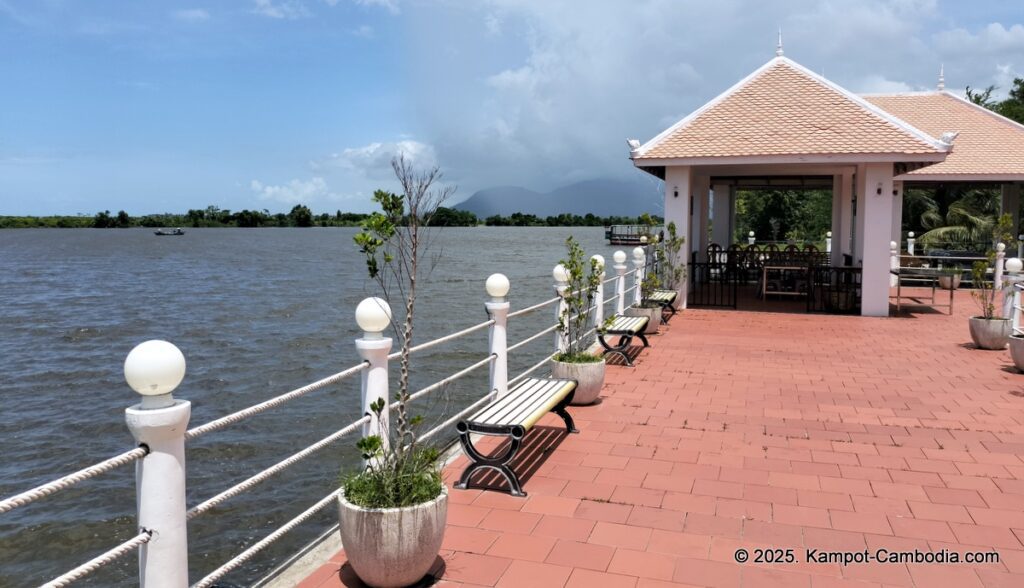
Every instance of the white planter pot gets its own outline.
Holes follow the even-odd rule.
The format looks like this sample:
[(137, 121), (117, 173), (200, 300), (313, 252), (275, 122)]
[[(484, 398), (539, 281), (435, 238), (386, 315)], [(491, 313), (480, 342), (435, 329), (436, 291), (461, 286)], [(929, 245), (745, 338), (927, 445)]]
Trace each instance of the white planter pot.
[(353, 570), (365, 584), (377, 588), (398, 588), (416, 584), (428, 573), (436, 561), (443, 539), (447, 517), (448, 488), (443, 486), (441, 495), (427, 503), (405, 508), (373, 509), (362, 508), (347, 501), (343, 493), (339, 498), (339, 518), (342, 547)]
[(599, 362), (585, 363), (567, 363), (553, 360), (552, 373), (553, 378), (577, 380), (578, 385), (570, 405), (589, 405), (597, 401), (604, 384), (606, 363), (603, 358)]
[(645, 316), (650, 319), (647, 326), (643, 332), (644, 335), (656, 334), (662, 322), (662, 307), (651, 308), (635, 307), (626, 308), (623, 314), (627, 316)]
[(1011, 357), (1015, 366), (1019, 371), (1024, 372), (1024, 336), (1016, 335), (1012, 335), (1009, 339), (1009, 348)]
[(938, 284), (940, 288), (947, 290), (954, 290), (958, 289), (962, 279), (960, 274), (954, 274), (950, 275), (942, 275), (938, 277)]
[(987, 319), (980, 317), (970, 317), (969, 324), (971, 339), (978, 348), (989, 350), (1001, 350), (1005, 348), (1012, 331), (1011, 320), (1003, 318)]

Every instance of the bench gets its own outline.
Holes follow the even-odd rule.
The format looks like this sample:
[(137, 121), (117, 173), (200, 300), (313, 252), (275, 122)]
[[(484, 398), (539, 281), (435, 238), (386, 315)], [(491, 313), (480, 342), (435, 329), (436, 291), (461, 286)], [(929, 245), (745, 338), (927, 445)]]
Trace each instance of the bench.
[[(652, 302), (661, 305), (663, 313), (663, 321), (667, 323), (670, 318), (674, 316), (677, 312), (674, 304), (678, 296), (678, 292), (674, 290), (656, 289), (649, 298), (644, 299), (645, 302)], [(665, 311), (669, 312), (668, 316), (664, 316)]]
[[(529, 378), (516, 385), (503, 397), (498, 399), (470, 417), (459, 422), (456, 427), (460, 442), (471, 462), (466, 468), (455, 488), (468, 489), (471, 476), (480, 469), (494, 469), (508, 481), (511, 494), (515, 496), (526, 496), (516, 475), (509, 466), (516, 456), (526, 433), (548, 412), (554, 412), (563, 419), (569, 433), (577, 433), (574, 423), (566, 408), (573, 398), (577, 385), (575, 380)], [(510, 443), (506, 451), (495, 457), (484, 456), (474, 447), (471, 437), (473, 433), (494, 436), (508, 436)]]
[[(630, 367), (634, 364), (625, 352), (634, 337), (638, 337), (642, 342), (644, 347), (649, 347), (649, 343), (645, 336), (644, 332), (650, 321), (649, 317), (616, 315), (608, 326), (598, 331), (598, 341), (605, 350), (603, 354), (611, 353), (620, 355)], [(611, 346), (605, 341), (606, 336), (620, 336), (617, 346)]]

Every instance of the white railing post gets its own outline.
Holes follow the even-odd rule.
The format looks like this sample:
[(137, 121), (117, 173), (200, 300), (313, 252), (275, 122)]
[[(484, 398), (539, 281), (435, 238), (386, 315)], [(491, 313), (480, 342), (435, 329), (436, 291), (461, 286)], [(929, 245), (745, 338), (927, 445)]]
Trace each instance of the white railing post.
[(141, 402), (126, 409), (125, 414), (127, 425), (136, 441), (149, 449), (147, 455), (136, 463), (138, 528), (153, 533), (150, 541), (139, 548), (139, 580), (141, 588), (183, 588), (188, 586), (188, 560), (186, 503), (185, 435), (190, 417), (191, 404), (187, 401), (174, 399), (172, 393), (185, 376), (185, 358), (175, 346), (165, 341), (151, 340), (136, 346), (127, 356), (124, 366), (125, 378), (129, 385), (142, 396)]
[[(368, 368), (362, 371), (361, 386), (361, 417), (369, 414), (372, 418), (361, 427), (363, 437), (376, 435), (380, 437), (385, 451), (389, 446), (389, 410), (385, 408), (378, 419), (371, 407), (377, 400), (382, 400), (386, 407), (390, 401), (388, 367), (388, 356), (392, 346), (392, 339), (382, 335), (391, 323), (391, 309), (387, 302), (381, 298), (371, 297), (361, 301), (356, 310), (356, 320), (363, 333), (363, 337), (355, 340), (357, 351), (360, 357), (368, 363)], [(370, 462), (364, 462), (364, 467)]]
[(616, 314), (620, 315), (623, 314), (625, 307), (625, 275), (627, 268), (625, 264), (626, 256), (625, 252), (621, 250), (617, 250), (613, 255), (614, 267), (617, 275), (616, 288)]
[(641, 287), (644, 277), (645, 253), (643, 247), (636, 247), (633, 251), (634, 279), (633, 305), (638, 305), (642, 302)]
[(1011, 297), (1012, 304), (1011, 325), (1013, 334), (1020, 334), (1021, 312), (1021, 291), (1018, 283), (1018, 285), (1013, 286), (1012, 299)]
[(1019, 234), (1018, 237), (1018, 246), (1017, 244), (1018, 253), (1017, 257), (1020, 259), (1024, 259), (1024, 234)]
[(559, 298), (559, 302), (556, 306), (556, 320), (563, 328), (557, 329), (555, 333), (555, 347), (557, 352), (563, 353), (568, 350), (568, 335), (567, 331), (568, 311), (568, 304), (565, 299), (568, 294), (568, 284), (569, 276), (568, 271), (561, 263), (554, 267), (552, 274), (555, 281), (554, 287), (555, 291)]
[(604, 320), (604, 290), (605, 268), (605, 260), (603, 256), (599, 255), (595, 255), (590, 258), (597, 264), (597, 272), (599, 277), (594, 296), (594, 327), (599, 329), (602, 325)]
[(507, 322), (510, 306), (507, 297), (510, 287), (509, 279), (501, 273), (491, 274), (485, 284), (485, 290), (491, 299), (484, 304), (489, 316), (494, 322), (489, 331), (489, 350), (494, 357), (490, 369), (490, 391), (496, 391), (498, 399), (505, 396), (508, 391)]
[(748, 245), (750, 246), (754, 245), (756, 241), (755, 236), (755, 232), (751, 230), (748, 234)]
[(832, 250), (832, 232), (828, 231), (826, 234), (825, 243), (826, 254), (831, 254)]
[(996, 253), (992, 287), (999, 292), (1003, 286), (1003, 279), (1005, 255), (1005, 243), (997, 243), (996, 248)]
[(911, 231), (908, 233), (907, 246), (907, 251), (908, 255), (915, 256), (915, 245), (916, 241), (915, 237), (915, 233)]
[[(899, 272), (900, 262), (899, 245), (896, 241), (890, 241), (890, 267), (891, 271)], [(899, 278), (898, 274), (894, 274), (890, 273), (890, 286), (895, 288), (898, 284)]]
[(1017, 290), (1016, 285), (1021, 282), (1022, 278), (1020, 273), (1024, 265), (1020, 258), (1011, 258), (1005, 260), (1004, 265), (1005, 272), (1004, 283), (1002, 289), (1003, 302), (1002, 303), (1002, 316), (1006, 318), (1014, 318), (1016, 313), (1014, 312), (1015, 304), (1015, 297)]

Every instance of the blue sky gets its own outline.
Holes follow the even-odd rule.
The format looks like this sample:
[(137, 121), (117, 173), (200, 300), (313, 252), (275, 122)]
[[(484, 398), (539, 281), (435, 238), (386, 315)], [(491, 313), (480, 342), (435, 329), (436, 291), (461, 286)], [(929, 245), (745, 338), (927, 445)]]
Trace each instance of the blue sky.
[(856, 92), (931, 89), (942, 62), (950, 89), (995, 84), (1005, 91), (1014, 76), (1024, 76), (1024, 13), (1018, 0), (962, 2), (931, 0), (786, 0), (778, 2), (654, 0), (326, 0), (144, 1), (0, 0), (0, 214), (70, 214), (123, 209), (136, 214), (206, 207), (286, 210), (300, 201), (318, 211), (370, 209), (369, 196), (376, 187), (393, 188), (387, 161), (400, 150), (420, 165), (440, 165), (463, 199), (479, 188), (510, 183), (544, 191), (578, 180), (635, 173), (626, 159), (625, 137), (648, 139), (774, 56), (775, 27), (783, 26), (786, 55)]

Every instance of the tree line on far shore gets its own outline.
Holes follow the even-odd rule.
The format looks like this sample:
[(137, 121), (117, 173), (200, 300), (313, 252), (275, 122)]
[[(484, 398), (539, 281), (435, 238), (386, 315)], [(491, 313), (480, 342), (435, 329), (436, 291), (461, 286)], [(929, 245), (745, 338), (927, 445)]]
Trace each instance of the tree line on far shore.
[[(210, 227), (357, 227), (369, 215), (361, 213), (342, 212), (314, 214), (306, 205), (296, 205), (287, 213), (270, 213), (267, 209), (233, 211), (213, 206), (202, 209), (190, 209), (184, 214), (167, 213), (132, 216), (123, 210), (113, 213), (108, 210), (101, 211), (92, 216), (83, 215), (67, 216), (0, 216), (0, 228), (82, 228), (187, 227), (191, 228)], [(495, 226), (603, 226), (615, 224), (653, 224), (656, 217), (643, 216), (639, 217), (561, 214), (555, 216), (539, 217), (533, 214), (515, 213), (509, 216), (496, 215), (481, 219), (471, 212), (441, 207), (431, 219), (431, 226), (466, 227), (482, 225)]]

